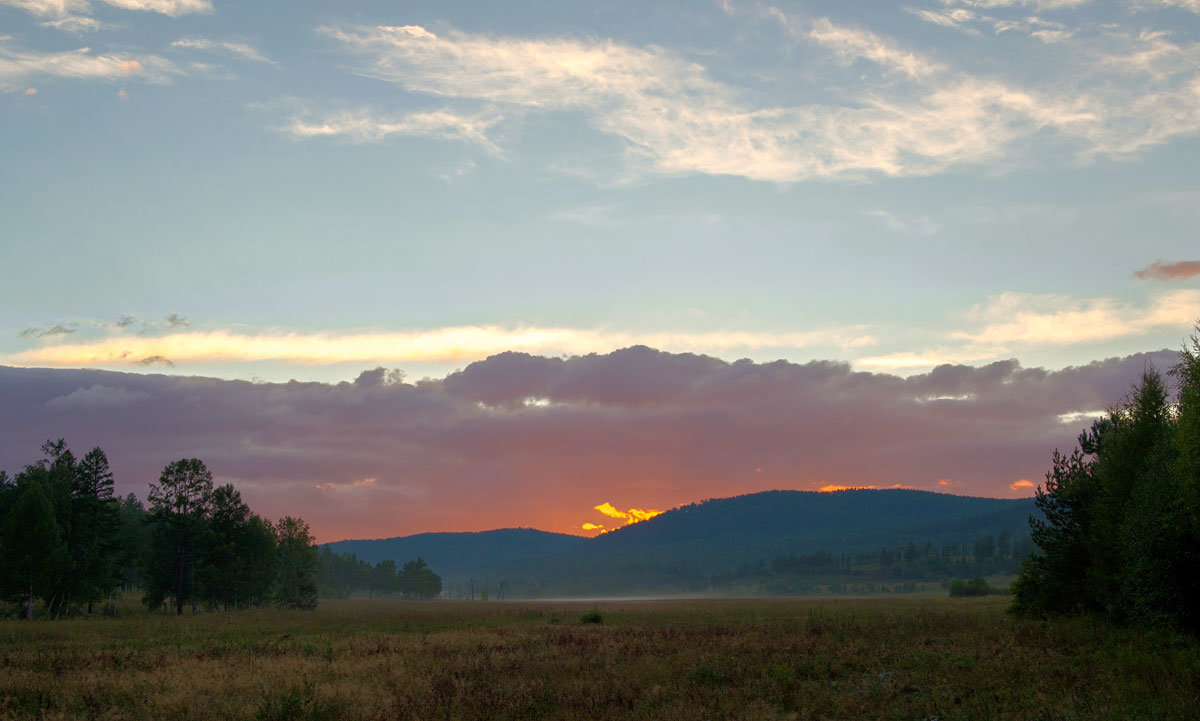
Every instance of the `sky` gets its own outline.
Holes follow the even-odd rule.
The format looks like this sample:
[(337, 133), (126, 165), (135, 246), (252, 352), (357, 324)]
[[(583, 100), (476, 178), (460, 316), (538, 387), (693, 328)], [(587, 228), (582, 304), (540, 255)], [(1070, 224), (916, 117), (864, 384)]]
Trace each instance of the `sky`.
[[(199, 455), (270, 514), (303, 514), (323, 540), (524, 525), (564, 531), (622, 522), (593, 507), (647, 510), (766, 488), (891, 484), (992, 496), (1030, 494), (1055, 447), (1069, 445), (1085, 418), (1119, 399), (1149, 358), (1165, 368), (1200, 318), (1200, 1), (1184, 0), (929, 0), (906, 3), (665, 2), (661, 3), (223, 2), (216, 0), (0, 0), (0, 380), (0, 469), (35, 461), (41, 438), (62, 436), (82, 451), (99, 441), (116, 461), (118, 487), (138, 493), (174, 457)], [(861, 453), (864, 432), (892, 453)], [(1036, 407), (1012, 407), (1024, 382)]]

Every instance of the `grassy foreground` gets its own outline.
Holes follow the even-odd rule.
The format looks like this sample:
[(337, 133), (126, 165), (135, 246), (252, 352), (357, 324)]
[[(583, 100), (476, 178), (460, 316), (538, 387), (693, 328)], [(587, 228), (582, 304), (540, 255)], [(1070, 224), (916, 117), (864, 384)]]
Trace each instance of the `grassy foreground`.
[[(0, 718), (194, 719), (824, 719), (1194, 719), (1200, 706), (1200, 646), (1191, 638), (1113, 628), (1087, 620), (1024, 622), (1005, 617), (1006, 597), (975, 599), (779, 599), (588, 603), (514, 603), (325, 601), (316, 612), (267, 611), (166, 618), (130, 607), (124, 617), (45, 622), (0, 621)], [(595, 607), (602, 623), (581, 623)]]

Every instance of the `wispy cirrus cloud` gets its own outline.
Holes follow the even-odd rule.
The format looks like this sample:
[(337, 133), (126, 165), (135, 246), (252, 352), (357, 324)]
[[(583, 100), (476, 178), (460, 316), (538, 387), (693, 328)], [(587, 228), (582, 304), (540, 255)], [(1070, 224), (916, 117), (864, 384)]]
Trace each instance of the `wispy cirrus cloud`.
[[(776, 182), (933, 174), (963, 164), (1007, 165), (1022, 162), (1012, 148), (1035, 141), (1056, 146), (1062, 153), (1085, 161), (1100, 155), (1126, 155), (1200, 130), (1200, 44), (1179, 43), (1158, 32), (1124, 35), (1113, 29), (1076, 39), (1077, 29), (1057, 20), (1028, 16), (1006, 19), (982, 14), (981, 9), (1025, 6), (1019, 3), (972, 3), (968, 6), (912, 10), (925, 20), (958, 28), (988, 23), (997, 34), (1017, 30), (1042, 43), (1067, 43), (1062, 70), (1034, 85), (1003, 78), (1003, 66), (987, 76), (965, 72), (868, 29), (791, 15), (772, 7), (762, 15), (779, 24), (794, 41), (843, 65), (868, 64), (875, 69), (846, 84), (843, 102), (801, 105), (773, 105), (756, 100), (744, 89), (714, 79), (702, 65), (658, 46), (635, 47), (610, 40), (500, 37), (450, 29), (437, 33), (420, 26), (325, 28), (320, 31), (362, 59), (356, 71), (448, 103), (440, 112), (473, 117), (481, 109), (513, 109), (511, 116), (580, 110), (596, 129), (623, 139), (632, 164), (649, 173), (733, 175)], [(395, 133), (428, 134), (502, 145), (495, 137), (504, 122), (475, 124), (478, 134), (445, 134), (444, 124), (423, 125), (363, 108), (316, 121), (296, 120), (284, 130), (300, 137), (342, 135), (360, 140), (378, 140)], [(1068, 8), (1079, 3), (1033, 3), (1037, 9)]]
[(84, 342), (47, 344), (8, 356), (2, 361), (16, 365), (69, 367), (88, 366), (128, 367), (138, 365), (197, 363), (224, 361), (250, 362), (272, 360), (311, 364), (458, 361), (479, 359), (508, 350), (574, 354), (601, 352), (632, 345), (648, 345), (675, 350), (721, 352), (733, 349), (802, 348), (816, 345), (859, 348), (876, 342), (862, 326), (796, 333), (758, 333), (741, 331), (689, 333), (641, 333), (556, 327), (533, 327), (461, 326), (409, 332), (273, 333), (251, 334), (222, 331), (169, 332), (154, 336), (119, 334)]
[(1173, 262), (1169, 262), (1158, 260), (1146, 267), (1133, 272), (1133, 276), (1141, 280), (1159, 280), (1164, 281), (1185, 280), (1193, 277), (1200, 276), (1200, 261), (1190, 261), (1184, 260)]
[(702, 66), (657, 46), (638, 48), (610, 41), (495, 37), (450, 30), (437, 34), (419, 26), (326, 28), (321, 31), (364, 60), (357, 72), (440, 98), (539, 112), (583, 110), (597, 128), (627, 141), (629, 154), (651, 172), (724, 174), (781, 182), (818, 178), (858, 177), (866, 173), (923, 176), (956, 164), (980, 162), (999, 157), (1008, 143), (1047, 127), (1066, 128), (1095, 119), (1077, 103), (1066, 103), (995, 80), (944, 72), (943, 65), (906, 50), (869, 31), (841, 26), (827, 20), (799, 24), (777, 10), (773, 15), (793, 33), (847, 63), (859, 58), (916, 83), (890, 96), (869, 90), (847, 105), (759, 106), (748, 103), (740, 89), (712, 79)]
[(17, 8), (36, 16), (43, 17), (62, 17), (77, 13), (86, 13), (90, 8), (88, 0), (0, 0), (0, 5), (6, 5)]
[(899, 48), (892, 42), (868, 30), (835, 24), (824, 17), (806, 24), (802, 29), (796, 29), (796, 23), (776, 8), (772, 14), (786, 26), (815, 43), (825, 47), (844, 60), (867, 60), (875, 63), (890, 71), (897, 72), (912, 78), (923, 78), (944, 70), (944, 66), (916, 52)]
[(252, 61), (274, 65), (279, 64), (264, 55), (257, 49), (248, 43), (236, 41), (220, 41), (199, 37), (186, 37), (172, 42), (171, 47), (204, 51), (217, 51)]
[(288, 119), (278, 127), (280, 131), (299, 139), (326, 137), (343, 139), (353, 142), (373, 142), (392, 136), (425, 136), (472, 143), (493, 154), (501, 154), (501, 149), (491, 136), (491, 131), (504, 117), (496, 113), (485, 111), (472, 114), (459, 113), (445, 109), (389, 115), (379, 114), (367, 108), (363, 108), (317, 113), (299, 103), (288, 103)]
[(205, 14), (213, 12), (213, 6), (210, 0), (100, 0), (106, 4), (123, 9), (158, 13), (174, 17), (190, 14)]
[[(95, 29), (102, 24), (90, 17), (93, 6), (89, 0), (0, 0), (0, 4), (15, 7), (36, 16), (57, 19), (43, 24), (71, 31)], [(127, 10), (153, 12), (175, 17), (196, 13), (210, 13), (214, 10), (210, 0), (98, 0), (107, 5)]]
[(107, 54), (94, 52), (87, 47), (65, 52), (42, 52), (17, 48), (11, 45), (8, 38), (0, 36), (0, 79), (23, 79), (46, 76), (70, 79), (92, 79), (115, 80), (137, 79), (152, 83), (168, 83), (173, 76), (182, 74), (181, 70), (167, 59), (155, 55), (118, 53)]

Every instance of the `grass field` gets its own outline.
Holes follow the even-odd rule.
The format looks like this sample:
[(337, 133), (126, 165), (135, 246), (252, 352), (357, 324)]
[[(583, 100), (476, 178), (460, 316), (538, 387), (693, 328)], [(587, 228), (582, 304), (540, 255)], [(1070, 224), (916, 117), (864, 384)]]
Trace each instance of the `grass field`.
[(1200, 708), (1200, 646), (1191, 638), (1110, 627), (1087, 620), (1024, 622), (1006, 617), (1005, 598), (780, 599), (567, 603), (324, 601), (316, 612), (259, 611), (176, 617), (150, 615), (131, 604), (120, 618), (0, 623), (0, 718), (197, 719), (784, 719), (1196, 719)]

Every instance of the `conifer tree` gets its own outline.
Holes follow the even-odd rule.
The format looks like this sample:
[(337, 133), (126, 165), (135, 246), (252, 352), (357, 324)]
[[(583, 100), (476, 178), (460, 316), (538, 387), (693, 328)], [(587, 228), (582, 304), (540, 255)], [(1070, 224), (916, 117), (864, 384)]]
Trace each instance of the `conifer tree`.
[(47, 599), (53, 594), (55, 584), (64, 572), (68, 564), (67, 550), (51, 505), (37, 479), (32, 479), (26, 485), (0, 528), (0, 590), (7, 599), (22, 602), (25, 607), (25, 619), (33, 619), (35, 598)]

